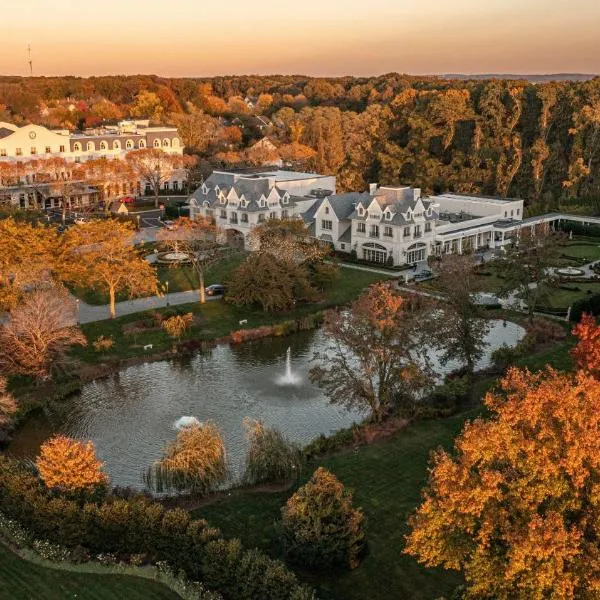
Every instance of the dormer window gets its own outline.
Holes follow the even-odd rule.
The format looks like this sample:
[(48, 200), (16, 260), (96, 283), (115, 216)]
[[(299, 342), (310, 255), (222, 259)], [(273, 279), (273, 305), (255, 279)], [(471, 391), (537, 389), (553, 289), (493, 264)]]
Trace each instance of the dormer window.
[(393, 215), (392, 214), (389, 210), (387, 211), (386, 212), (386, 218), (387, 220), (391, 220)]
[(330, 212), (329, 208), (327, 205), (325, 208), (325, 213), (327, 216)]
[(208, 187), (203, 182), (202, 187), (202, 191), (204, 195), (206, 195), (208, 191)]
[(288, 204), (288, 202), (289, 198), (287, 194), (283, 196), (282, 203), (284, 204)]
[(359, 205), (357, 211), (359, 216), (363, 216), (364, 212), (364, 208), (363, 207)]

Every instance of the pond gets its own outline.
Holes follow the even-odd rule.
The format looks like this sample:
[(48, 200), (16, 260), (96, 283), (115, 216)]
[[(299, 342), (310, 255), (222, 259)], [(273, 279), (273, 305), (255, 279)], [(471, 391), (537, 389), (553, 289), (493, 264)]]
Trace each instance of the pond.
[[(86, 384), (79, 393), (30, 418), (16, 433), (8, 450), (13, 456), (36, 457), (41, 443), (56, 431), (76, 438), (93, 441), (113, 485), (143, 488), (142, 475), (150, 464), (160, 456), (164, 446), (175, 438), (177, 421), (184, 417), (194, 417), (201, 421), (212, 421), (220, 427), (224, 435), (232, 477), (237, 480), (243, 470), (247, 446), (243, 426), (244, 417), (263, 420), (267, 425), (276, 427), (292, 440), (304, 445), (320, 434), (328, 434), (362, 420), (364, 415), (357, 411), (351, 412), (330, 404), (319, 388), (309, 382), (308, 372), (313, 354), (324, 349), (325, 341), (322, 331), (310, 331), (283, 338), (270, 338), (233, 346), (218, 346), (208, 352), (186, 357), (131, 366), (107, 378)], [(488, 350), (477, 368), (488, 367), (491, 352), (503, 344), (514, 345), (524, 336), (524, 330), (516, 324), (493, 321), (488, 337)], [(440, 375), (459, 365), (440, 366), (433, 351), (430, 357)], [(288, 346), (291, 374), (286, 372), (286, 357)]]

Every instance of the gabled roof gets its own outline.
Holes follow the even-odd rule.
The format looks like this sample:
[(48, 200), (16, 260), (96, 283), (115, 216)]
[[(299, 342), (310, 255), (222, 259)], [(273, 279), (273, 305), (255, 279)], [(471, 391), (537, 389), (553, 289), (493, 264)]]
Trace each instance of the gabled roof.
[(342, 220), (350, 218), (350, 216), (354, 211), (356, 206), (361, 200), (370, 198), (369, 193), (352, 192), (347, 193), (337, 194), (327, 197), (327, 200), (331, 206), (338, 220)]

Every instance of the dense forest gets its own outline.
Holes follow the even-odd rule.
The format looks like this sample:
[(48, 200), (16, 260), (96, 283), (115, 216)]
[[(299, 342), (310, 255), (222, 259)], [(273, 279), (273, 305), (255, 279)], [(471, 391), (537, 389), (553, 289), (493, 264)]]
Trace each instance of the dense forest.
[(184, 79), (144, 76), (0, 78), (0, 119), (17, 123), (35, 122), (54, 127), (85, 128), (109, 120), (132, 116), (177, 125), (189, 151), (198, 154), (205, 166), (263, 162), (264, 148), (252, 154), (248, 147), (267, 135), (285, 163), (337, 175), (340, 190), (364, 190), (369, 182), (413, 184), (429, 192), (453, 191), (526, 198), (529, 214), (560, 208), (600, 213), (600, 77), (589, 81), (534, 83), (516, 80), (456, 80), (389, 74), (371, 78), (313, 78), (302, 76), (242, 76)]

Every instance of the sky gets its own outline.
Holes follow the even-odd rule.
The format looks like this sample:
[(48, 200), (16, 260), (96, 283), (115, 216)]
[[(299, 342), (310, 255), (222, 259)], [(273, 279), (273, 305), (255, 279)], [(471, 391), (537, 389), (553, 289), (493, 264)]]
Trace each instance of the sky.
[(0, 0), (0, 74), (28, 75), (26, 44), (31, 44), (34, 75), (55, 75), (156, 74), (164, 76), (208, 76), (230, 74), (303, 74), (321, 76), (353, 75), (366, 76), (394, 71), (415, 74), (466, 73), (600, 73), (600, 0), (183, 0)]

